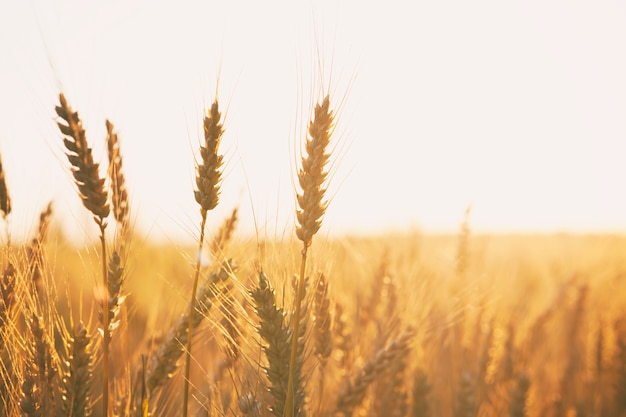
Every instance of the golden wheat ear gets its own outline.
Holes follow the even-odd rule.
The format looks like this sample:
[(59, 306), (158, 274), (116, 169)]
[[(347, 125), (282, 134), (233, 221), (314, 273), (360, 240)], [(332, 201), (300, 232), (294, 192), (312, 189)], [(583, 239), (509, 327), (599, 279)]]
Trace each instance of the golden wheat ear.
[(257, 330), (263, 342), (263, 351), (268, 364), (264, 367), (270, 385), (268, 389), (274, 400), (270, 410), (275, 417), (283, 417), (285, 412), (285, 403), (287, 392), (287, 386), (289, 378), (289, 364), (285, 359), (289, 353), (290, 345), (290, 332), (284, 321), (285, 314), (284, 310), (276, 305), (275, 293), (266, 276), (263, 272), (259, 272), (259, 284), (249, 293), (255, 304), (255, 310), (259, 320)]
[(60, 384), (61, 396), (61, 408), (63, 415), (81, 417), (91, 415), (92, 409), (91, 396), (92, 374), (92, 346), (91, 337), (83, 323), (79, 321), (71, 331), (67, 345), (66, 357), (63, 366), (63, 373)]
[(314, 117), (309, 124), (308, 132), (309, 136), (305, 145), (307, 156), (302, 158), (301, 165), (298, 175), (298, 179), (302, 192), (297, 195), (298, 209), (296, 214), (298, 223), (296, 230), (296, 235), (307, 247), (311, 244), (312, 238), (317, 232), (321, 225), (321, 219), (327, 207), (325, 199), (327, 173), (326, 169), (330, 156), (327, 152), (334, 126), (334, 116), (330, 108), (330, 97), (326, 96), (321, 103), (317, 104), (314, 111)]
[(73, 111), (62, 92), (59, 96), (60, 105), (55, 108), (57, 114), (61, 120), (57, 123), (61, 133), (65, 136), (63, 140), (72, 171), (83, 205), (92, 213), (100, 231), (102, 274), (102, 298), (101, 302), (103, 343), (102, 344), (102, 375), (103, 380), (102, 399), (102, 415), (107, 417), (109, 405), (109, 363), (110, 333), (109, 324), (107, 252), (105, 239), (106, 219), (111, 211), (108, 202), (108, 193), (104, 185), (106, 180), (100, 177), (98, 164), (94, 162), (91, 149), (88, 145), (84, 128), (77, 112)]
[(219, 192), (222, 174), (221, 170), (223, 163), (223, 155), (218, 154), (219, 147), (224, 130), (221, 121), (221, 113), (216, 99), (204, 119), (203, 127), (204, 129), (205, 142), (200, 151), (202, 161), (197, 170), (196, 182), (197, 188), (194, 194), (195, 199), (200, 206), (202, 212), (210, 211), (216, 207), (219, 201)]
[(122, 159), (118, 135), (115, 131), (113, 123), (106, 119), (105, 123), (107, 131), (107, 149), (109, 164), (108, 174), (111, 186), (111, 201), (113, 209), (113, 214), (116, 221), (120, 228), (120, 240), (122, 245), (126, 241), (129, 225), (129, 200), (125, 177), (123, 171)]
[(302, 408), (298, 404), (304, 395), (298, 392), (300, 367), (298, 363), (301, 357), (300, 347), (301, 331), (300, 327), (304, 325), (301, 308), (305, 295), (305, 275), (308, 249), (311, 245), (313, 236), (317, 233), (321, 225), (321, 219), (327, 207), (325, 199), (327, 172), (327, 167), (330, 155), (327, 151), (334, 128), (334, 115), (330, 108), (330, 96), (326, 95), (322, 102), (315, 106), (313, 119), (309, 122), (308, 137), (305, 144), (306, 156), (302, 158), (301, 167), (298, 173), (298, 179), (302, 192), (296, 196), (298, 205), (296, 212), (297, 221), (296, 234), (303, 244), (301, 256), (300, 272), (295, 290), (294, 312), (292, 322), (291, 346), (289, 364), (289, 376), (285, 404), (285, 417), (297, 417), (303, 414)]
[[(197, 189), (194, 193), (195, 199), (200, 206), (201, 218), (200, 235), (198, 245), (198, 259), (196, 266), (190, 305), (191, 311), (195, 310), (196, 295), (200, 270), (201, 258), (205, 236), (205, 229), (208, 211), (213, 209), (218, 205), (222, 173), (223, 155), (218, 154), (220, 142), (224, 132), (219, 105), (216, 98), (204, 119), (203, 125), (205, 142), (200, 148), (201, 162), (198, 166), (196, 180)], [(187, 417), (188, 410), (190, 383), (189, 379), (190, 373), (192, 343), (194, 324), (190, 319), (188, 329), (185, 362), (185, 373), (183, 395), (183, 417)]]
[(60, 130), (65, 137), (63, 141), (68, 152), (67, 157), (72, 167), (72, 172), (82, 200), (84, 205), (94, 216), (98, 224), (103, 224), (110, 211), (107, 192), (104, 186), (105, 180), (99, 176), (99, 164), (94, 162), (91, 149), (88, 145), (84, 128), (77, 112), (73, 111), (62, 92), (59, 96), (60, 105), (55, 108), (57, 114), (61, 120), (57, 123)]
[(4, 170), (1, 157), (0, 155), (0, 210), (4, 218), (5, 218), (10, 214), (11, 210), (11, 201), (6, 182)]
[(368, 360), (353, 379), (346, 379), (338, 393), (336, 409), (336, 415), (348, 417), (353, 415), (354, 410), (361, 405), (365, 398), (367, 388), (381, 375), (388, 370), (389, 366), (400, 357), (405, 357), (409, 349), (409, 345), (413, 336), (412, 333), (407, 333), (390, 343), (387, 347), (379, 350), (372, 358)]

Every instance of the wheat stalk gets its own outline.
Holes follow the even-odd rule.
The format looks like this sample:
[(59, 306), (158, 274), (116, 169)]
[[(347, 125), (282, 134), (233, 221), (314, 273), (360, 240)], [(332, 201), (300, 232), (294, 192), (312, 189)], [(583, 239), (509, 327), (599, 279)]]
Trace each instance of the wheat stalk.
[(296, 290), (295, 307), (289, 366), (289, 379), (287, 388), (286, 409), (285, 417), (293, 417), (295, 410), (295, 400), (294, 396), (296, 365), (298, 349), (299, 329), (301, 317), (301, 305), (304, 298), (304, 283), (308, 248), (312, 244), (312, 239), (321, 226), (321, 219), (327, 207), (325, 199), (327, 174), (326, 169), (330, 156), (327, 152), (333, 130), (334, 115), (330, 108), (330, 97), (327, 95), (322, 102), (317, 104), (314, 110), (314, 118), (309, 122), (308, 135), (305, 145), (307, 156), (302, 158), (301, 167), (298, 173), (298, 179), (302, 192), (297, 195), (298, 208), (296, 212), (297, 220), (296, 235), (303, 244), (299, 279)]
[(197, 327), (210, 309), (220, 291), (221, 285), (238, 267), (231, 262), (225, 262), (218, 271), (211, 272), (206, 282), (201, 286), (196, 295), (196, 301), (194, 309), (190, 305), (169, 330), (165, 342), (160, 345), (152, 359), (146, 374), (146, 385), (149, 395), (154, 394), (155, 390), (165, 384), (173, 375), (179, 365), (179, 361), (189, 343), (188, 339), (189, 335), (188, 330), (189, 326)]
[[(207, 212), (215, 208), (219, 201), (219, 193), (221, 181), (221, 170), (223, 163), (223, 156), (218, 154), (219, 146), (223, 132), (223, 125), (220, 121), (221, 117), (217, 98), (204, 118), (204, 133), (205, 143), (200, 150), (202, 162), (197, 168), (196, 183), (197, 189), (194, 193), (195, 199), (200, 206), (201, 217), (200, 236), (198, 246), (198, 254), (191, 298), (190, 308), (193, 313), (195, 308), (197, 288), (201, 262), (201, 255), (203, 249)], [(185, 362), (185, 372), (183, 396), (183, 417), (187, 417), (189, 397), (190, 381), (189, 382), (193, 329), (193, 320), (189, 320)]]
[(103, 313), (108, 311), (108, 277), (106, 261), (107, 256), (105, 236), (106, 220), (110, 212), (110, 208), (108, 204), (108, 194), (104, 186), (105, 180), (99, 176), (99, 165), (94, 162), (91, 149), (88, 145), (84, 128), (77, 112), (73, 112), (62, 92), (59, 96), (60, 105), (54, 108), (61, 121), (57, 123), (60, 130), (65, 137), (63, 141), (68, 152), (67, 155), (78, 190), (84, 206), (93, 214), (94, 219), (100, 230), (100, 236), (102, 263), (102, 295), (101, 306), (103, 314), (103, 394), (102, 399), (103, 417), (108, 417), (109, 403), (109, 355), (110, 335), (108, 319), (109, 315)]

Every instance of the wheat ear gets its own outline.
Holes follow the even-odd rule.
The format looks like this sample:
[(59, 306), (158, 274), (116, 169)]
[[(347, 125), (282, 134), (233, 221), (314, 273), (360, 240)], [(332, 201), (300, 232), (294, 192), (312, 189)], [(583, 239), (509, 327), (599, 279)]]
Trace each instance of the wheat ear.
[(1, 158), (0, 155), (0, 210), (2, 214), (5, 219), (10, 214), (11, 210), (11, 201), (10, 197), (6, 183), (5, 174)]
[(426, 373), (422, 370), (418, 369), (415, 374), (411, 396), (412, 396), (412, 403), (410, 417), (430, 417), (432, 414), (430, 404), (430, 394), (432, 387), (428, 380)]
[(91, 368), (92, 364), (91, 343), (91, 339), (83, 323), (80, 322), (75, 325), (69, 338), (67, 358), (64, 364), (66, 367), (61, 383), (62, 401), (61, 407), (64, 415), (68, 416), (81, 417), (89, 416), (91, 413), (91, 379), (92, 375)]
[(337, 414), (347, 417), (352, 416), (354, 409), (360, 405), (365, 397), (367, 387), (371, 385), (382, 373), (386, 371), (391, 363), (399, 357), (405, 357), (408, 351), (410, 339), (412, 338), (412, 334), (408, 333), (392, 342), (385, 348), (380, 350), (368, 361), (367, 361), (354, 380), (347, 379), (344, 383), (338, 394), (337, 405)]
[[(15, 286), (16, 282), (16, 270), (13, 264), (9, 262), (3, 273), (2, 277), (0, 279), (0, 331), (4, 329), (11, 319), (13, 306), (16, 304), (16, 290)], [(4, 338), (0, 338), (0, 351), (3, 351), (5, 347), (5, 342)]]
[(97, 223), (101, 225), (109, 214), (108, 195), (104, 186), (105, 180), (99, 176), (99, 164), (94, 162), (91, 149), (88, 145), (84, 128), (77, 112), (73, 111), (62, 92), (59, 97), (60, 105), (56, 107), (56, 112), (61, 121), (57, 123), (61, 132), (65, 135), (64, 144), (68, 152), (67, 157), (72, 166), (72, 172), (84, 205), (94, 216)]
[[(223, 156), (218, 154), (218, 150), (223, 132), (223, 125), (220, 121), (221, 117), (217, 98), (204, 118), (204, 134), (205, 142), (200, 151), (202, 161), (197, 170), (196, 182), (197, 188), (194, 194), (196, 200), (200, 206), (201, 217), (200, 236), (198, 246), (198, 253), (190, 305), (190, 311), (195, 311), (196, 297), (201, 260), (201, 254), (203, 249), (207, 212), (215, 208), (219, 201), (219, 195), (221, 180), (221, 170), (223, 163)], [(183, 417), (187, 417), (189, 397), (190, 381), (189, 382), (193, 328), (193, 320), (189, 320), (185, 361), (185, 372), (183, 398)]]
[(113, 209), (113, 214), (116, 221), (120, 228), (120, 245), (124, 245), (129, 232), (129, 205), (128, 192), (126, 188), (126, 182), (122, 167), (122, 157), (120, 151), (120, 146), (118, 136), (114, 129), (114, 125), (108, 120), (105, 121), (107, 132), (107, 149), (109, 164), (108, 175), (110, 179), (111, 189), (111, 201)]
[(528, 392), (530, 388), (530, 382), (529, 377), (523, 372), (516, 376), (515, 385), (512, 392), (511, 396), (511, 400), (509, 408), (509, 417), (526, 417), (526, 406), (528, 398)]
[(28, 325), (30, 329), (31, 342), (27, 353), (26, 366), (24, 381), (22, 385), (22, 399), (20, 402), (20, 406), (24, 415), (29, 416), (52, 415), (55, 409), (54, 387), (53, 382), (57, 375), (57, 370), (51, 354), (51, 349), (49, 337), (42, 322), (43, 318), (34, 313), (30, 317)]
[(238, 208), (234, 208), (230, 215), (222, 224), (220, 228), (211, 243), (210, 250), (211, 254), (217, 257), (222, 257), (225, 249), (227, 245), (230, 241), (234, 232), (236, 225), (238, 221)]
[(285, 313), (283, 309), (276, 306), (275, 293), (264, 273), (259, 272), (259, 285), (249, 293), (255, 304), (255, 309), (259, 319), (257, 330), (264, 343), (263, 348), (268, 364), (265, 370), (270, 383), (269, 391), (274, 399), (274, 403), (270, 410), (276, 417), (283, 417), (285, 412), (285, 403), (289, 369), (285, 359), (289, 353), (289, 343), (290, 333), (284, 322)]
[(78, 190), (84, 206), (93, 214), (94, 219), (100, 230), (100, 236), (102, 263), (102, 297), (101, 306), (103, 314), (103, 395), (102, 399), (103, 417), (108, 417), (109, 401), (109, 353), (110, 337), (108, 315), (103, 313), (108, 311), (108, 285), (107, 256), (105, 236), (106, 220), (110, 212), (110, 208), (108, 204), (108, 194), (104, 186), (105, 180), (99, 176), (99, 164), (94, 162), (91, 149), (88, 145), (85, 131), (77, 112), (73, 112), (62, 92), (59, 96), (60, 105), (54, 108), (61, 121), (57, 123), (61, 133), (66, 137), (62, 140), (68, 152), (67, 155)]
[(304, 296), (304, 283), (308, 248), (312, 244), (312, 239), (321, 226), (321, 219), (327, 207), (327, 203), (325, 199), (327, 173), (326, 168), (330, 156), (327, 152), (334, 126), (334, 116), (330, 108), (330, 97), (327, 95), (322, 102), (317, 104), (314, 110), (314, 117), (309, 123), (307, 140), (305, 146), (307, 156), (302, 158), (301, 167), (298, 173), (298, 181), (303, 193), (297, 195), (298, 208), (296, 213), (298, 225), (296, 229), (296, 235), (303, 243), (300, 272), (296, 293), (289, 367), (289, 377), (287, 389), (286, 408), (286, 417), (293, 417), (295, 411), (294, 407), (295, 403), (294, 393), (296, 366), (298, 347), (301, 306)]
[(6, 182), (4, 169), (0, 155), (0, 212), (2, 213), (2, 217), (5, 222), (6, 226), (6, 251), (8, 257), (8, 252), (11, 245), (11, 237), (10, 232), (7, 221), (12, 208), (11, 203), (11, 199), (8, 190)]
[(27, 250), (27, 254), (29, 263), (29, 275), (32, 282), (38, 291), (42, 290), (41, 282), (42, 276), (41, 270), (44, 264), (43, 255), (43, 245), (45, 242), (48, 228), (52, 214), (52, 202), (49, 202), (45, 210), (40, 213), (40, 217), (37, 234), (31, 241), (31, 243)]
[[(122, 286), (124, 282), (124, 269), (121, 263), (121, 259), (117, 252), (113, 252), (109, 260), (108, 275), (108, 301), (107, 308), (109, 332), (112, 335), (114, 331), (119, 325), (119, 321), (118, 317), (121, 306), (125, 300), (126, 296), (122, 292)], [(102, 316), (99, 317), (102, 321)]]

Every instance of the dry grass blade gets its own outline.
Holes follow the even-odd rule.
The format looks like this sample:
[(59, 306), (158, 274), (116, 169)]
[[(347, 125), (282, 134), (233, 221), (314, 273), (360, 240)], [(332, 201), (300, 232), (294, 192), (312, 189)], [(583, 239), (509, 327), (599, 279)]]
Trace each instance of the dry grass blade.
[(88, 145), (84, 128), (77, 112), (73, 112), (62, 92), (59, 97), (60, 105), (56, 107), (56, 112), (61, 121), (57, 123), (60, 130), (65, 137), (64, 144), (68, 152), (67, 156), (72, 168), (74, 178), (84, 205), (88, 210), (92, 212), (98, 224), (103, 224), (104, 220), (109, 214), (108, 196), (104, 186), (105, 180), (99, 176), (99, 164), (94, 162), (91, 149)]
[(10, 214), (11, 210), (11, 201), (6, 182), (4, 169), (1, 158), (0, 156), (0, 210), (5, 218)]

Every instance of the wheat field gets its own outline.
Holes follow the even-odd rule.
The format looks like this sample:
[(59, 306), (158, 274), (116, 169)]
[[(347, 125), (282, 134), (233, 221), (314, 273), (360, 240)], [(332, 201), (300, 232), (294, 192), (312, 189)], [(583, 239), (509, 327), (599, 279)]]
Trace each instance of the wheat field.
[[(297, 221), (291, 239), (268, 241), (239, 234), (237, 206), (215, 231), (206, 225), (219, 200), (224, 161), (219, 145), (228, 139), (217, 99), (204, 114), (204, 141), (199, 152), (194, 193), (199, 210), (200, 233), (195, 246), (177, 246), (144, 241), (132, 231), (130, 199), (124, 176), (123, 143), (111, 121), (106, 121), (108, 166), (96, 164), (80, 116), (62, 93), (56, 110), (59, 133), (80, 200), (93, 217), (100, 239), (82, 248), (69, 243), (55, 221), (54, 203), (42, 208), (38, 230), (30, 242), (14, 242), (6, 235), (1, 256), (0, 347), (0, 416), (315, 416), (432, 417), (509, 416), (626, 416), (626, 237), (618, 235), (485, 235), (472, 233), (469, 207), (456, 235), (396, 234), (331, 239), (318, 236), (326, 210), (333, 210), (326, 195), (335, 121), (332, 96), (321, 97), (313, 110), (298, 170)], [(0, 207), (4, 223), (11, 221), (11, 188), (0, 165)]]

